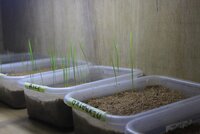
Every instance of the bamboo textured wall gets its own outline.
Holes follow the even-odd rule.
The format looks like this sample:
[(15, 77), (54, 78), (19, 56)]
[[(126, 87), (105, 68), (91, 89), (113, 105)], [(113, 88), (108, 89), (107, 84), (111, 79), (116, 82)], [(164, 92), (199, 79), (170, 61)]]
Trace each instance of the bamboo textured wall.
[(100, 64), (109, 64), (109, 53), (113, 51), (111, 48), (114, 38), (118, 42), (120, 49), (121, 66), (128, 66), (129, 33), (133, 31), (134, 53), (136, 67), (140, 68), (147, 74), (155, 74), (166, 75), (200, 82), (200, 0), (3, 0), (2, 7), (3, 31), (5, 47), (8, 49), (13, 49), (18, 48), (19, 51), (25, 51), (24, 47), (27, 43), (27, 39), (31, 39), (35, 45), (35, 51), (40, 51), (45, 52), (50, 45), (54, 45), (58, 51), (64, 53), (70, 43), (78, 45), (81, 41), (85, 46), (87, 54), (91, 61), (95, 61)]

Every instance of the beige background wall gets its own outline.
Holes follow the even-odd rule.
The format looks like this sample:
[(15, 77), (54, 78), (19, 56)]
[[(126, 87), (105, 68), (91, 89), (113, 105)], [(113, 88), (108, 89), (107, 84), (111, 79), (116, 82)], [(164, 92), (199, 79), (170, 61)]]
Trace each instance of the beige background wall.
[(194, 80), (200, 82), (200, 0), (3, 0), (2, 5), (2, 12), (5, 48), (12, 50), (18, 48), (18, 51), (25, 51), (26, 49), (27, 40), (31, 39), (35, 47), (35, 51), (47, 52), (47, 50), (52, 44), (60, 52), (64, 53), (70, 43), (78, 45), (81, 41), (85, 46), (87, 54), (91, 61), (101, 64), (109, 64), (109, 56), (112, 51), (111, 47), (114, 39), (118, 42), (120, 50), (121, 65), (128, 67), (129, 33), (133, 31), (134, 53), (136, 67), (140, 68), (147, 74), (154, 74), (167, 75), (184, 79)]

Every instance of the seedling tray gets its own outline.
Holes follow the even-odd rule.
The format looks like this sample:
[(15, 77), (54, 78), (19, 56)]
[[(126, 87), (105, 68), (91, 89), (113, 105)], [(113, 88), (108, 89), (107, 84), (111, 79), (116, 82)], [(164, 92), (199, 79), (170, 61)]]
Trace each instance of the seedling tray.
[[(47, 86), (53, 84), (53, 79), (52, 74), (49, 74), (43, 75), (43, 87), (41, 84), (41, 79), (40, 77), (34, 78), (34, 84), (30, 83), (26, 83), (30, 81), (30, 79), (25, 79), (22, 83), (25, 87), (25, 93), (28, 112), (29, 117), (42, 121), (61, 128), (65, 128), (72, 127), (73, 125), (71, 108), (67, 107), (64, 103), (63, 99), (65, 95), (73, 91), (84, 90), (91, 87), (95, 87), (106, 84), (110, 83), (114, 83), (124, 79), (128, 79), (132, 76), (129, 74), (132, 70), (125, 68), (121, 68), (119, 69), (119, 73), (117, 77), (113, 77), (115, 76), (113, 70), (113, 68), (108, 66), (84, 66), (86, 67), (81, 66), (78, 68), (78, 72), (83, 72), (81, 73), (77, 73), (76, 80), (80, 85), (73, 86), (60, 88), (54, 88), (56, 87)], [(56, 74), (56, 83), (54, 83), (54, 84), (61, 83), (65, 80), (63, 78), (63, 74), (62, 70), (58, 70), (55, 74)], [(74, 68), (70, 68), (70, 75), (68, 81), (74, 82), (73, 69)], [(142, 72), (139, 70), (134, 70), (134, 75), (138, 77), (142, 75)], [(78, 74), (82, 74), (83, 75), (78, 75)]]
[(75, 132), (81, 134), (91, 134), (96, 133), (100, 134), (109, 133), (107, 134), (114, 133), (119, 134), (124, 133), (126, 124), (131, 120), (135, 120), (142, 117), (144, 118), (148, 115), (159, 112), (166, 109), (170, 109), (183, 104), (191, 100), (195, 96), (200, 94), (200, 86), (199, 84), (181, 80), (176, 79), (162, 76), (144, 76), (134, 80), (134, 87), (138, 90), (142, 90), (145, 86), (161, 85), (168, 88), (172, 90), (176, 90), (181, 91), (184, 95), (188, 97), (188, 99), (186, 99), (150, 110), (133, 115), (127, 116), (121, 116), (109, 114), (101, 110), (91, 106), (83, 102), (92, 98), (96, 98), (110, 95), (118, 93), (123, 91), (127, 91), (132, 89), (132, 80), (126, 80), (115, 83), (110, 84), (79, 91), (73, 92), (65, 96), (65, 103), (69, 106), (73, 108), (73, 113)]

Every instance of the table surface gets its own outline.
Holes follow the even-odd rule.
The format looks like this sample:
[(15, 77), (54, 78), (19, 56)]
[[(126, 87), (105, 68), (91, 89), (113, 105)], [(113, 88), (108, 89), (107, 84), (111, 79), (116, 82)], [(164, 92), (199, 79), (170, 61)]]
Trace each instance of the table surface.
[(4, 104), (0, 103), (0, 134), (75, 134), (71, 131), (70, 133), (70, 130), (61, 130), (40, 122), (38, 121), (32, 120), (28, 118), (27, 111), (26, 109), (13, 109)]

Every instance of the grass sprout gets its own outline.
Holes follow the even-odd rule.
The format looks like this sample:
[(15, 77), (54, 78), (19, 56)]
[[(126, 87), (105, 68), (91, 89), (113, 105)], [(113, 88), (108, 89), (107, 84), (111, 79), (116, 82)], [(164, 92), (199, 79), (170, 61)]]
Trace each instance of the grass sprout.
[(35, 69), (36, 69), (36, 67), (33, 54), (32, 45), (30, 40), (28, 40), (29, 54), (31, 62), (32, 67), (32, 71), (34, 71), (31, 73), (30, 74), (31, 82), (33, 82), (32, 75), (32, 73), (34, 73)]
[(133, 82), (134, 76), (134, 71), (133, 67), (134, 69), (134, 64), (133, 60), (134, 60), (133, 54), (134, 50), (133, 43), (133, 35), (131, 31), (130, 34), (130, 40), (129, 49), (129, 53), (130, 59), (129, 57), (130, 61), (131, 72), (132, 86), (134, 86), (134, 82), (133, 84), (134, 80)]
[(77, 81), (76, 74), (76, 47), (73, 47), (71, 44), (70, 49), (70, 54), (72, 62), (73, 72), (75, 84), (76, 86), (76, 79)]
[(66, 88), (68, 84), (67, 81), (68, 78), (66, 77), (68, 77), (67, 72), (66, 59), (66, 58), (65, 56), (62, 60), (62, 64), (63, 74), (64, 85)]
[(117, 77), (119, 73), (119, 69), (120, 63), (119, 53), (118, 46), (116, 40), (113, 40), (113, 44), (111, 50), (114, 50), (113, 53), (110, 53), (110, 60), (113, 70), (115, 78), (116, 84), (117, 86)]
[(52, 51), (50, 54), (50, 57), (51, 69), (53, 72), (53, 83), (54, 85), (56, 80), (55, 71), (57, 67), (56, 60), (56, 56), (55, 52)]

